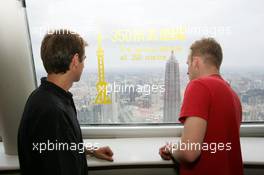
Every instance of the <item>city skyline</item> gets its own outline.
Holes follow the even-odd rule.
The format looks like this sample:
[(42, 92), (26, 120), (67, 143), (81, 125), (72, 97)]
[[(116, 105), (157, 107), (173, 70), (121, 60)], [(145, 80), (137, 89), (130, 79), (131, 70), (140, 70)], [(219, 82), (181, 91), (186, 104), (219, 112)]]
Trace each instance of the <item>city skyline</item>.
[[(73, 85), (71, 89), (78, 113), (78, 118), (81, 124), (116, 124), (151, 123), (163, 123), (163, 112), (164, 98), (163, 94), (150, 94), (148, 98), (142, 97), (137, 93), (132, 94), (130, 93), (116, 94), (117, 98), (116, 106), (112, 107), (113, 111), (120, 111), (120, 108), (126, 108), (122, 111), (129, 117), (125, 118), (120, 112), (115, 112), (115, 115), (109, 115), (110, 120), (103, 119), (99, 115), (98, 119), (95, 114), (99, 111), (99, 107), (93, 110), (94, 105), (92, 102), (96, 95), (95, 85), (97, 81), (97, 72), (90, 72), (84, 71), (81, 80)], [(264, 121), (264, 74), (256, 70), (254, 71), (223, 71), (222, 75), (225, 80), (230, 83), (232, 87), (240, 97), (242, 103), (243, 115), (243, 121), (247, 121), (251, 122), (258, 121)], [(121, 84), (128, 81), (131, 84), (142, 84), (146, 83), (149, 84), (153, 83), (158, 84), (165, 84), (165, 63), (164, 65), (164, 69), (155, 69), (139, 70), (135, 69), (127, 72), (115, 70), (115, 71), (106, 72), (106, 77), (109, 83), (113, 83), (115, 82)], [(183, 97), (186, 85), (189, 81), (186, 70), (182, 69), (180, 64), (180, 72), (181, 96)], [(38, 85), (41, 76), (45, 76), (42, 74), (37, 73)], [(149, 106), (151, 109), (142, 108), (139, 106)], [(133, 106), (129, 104), (133, 102)], [(122, 102), (122, 105), (117, 101)], [(145, 115), (145, 118), (141, 117)]]
[[(119, 116), (112, 120), (111, 112), (107, 121), (106, 119), (96, 122), (92, 122), (94, 119), (89, 120), (89, 113), (78, 112), (82, 116), (78, 118), (83, 122), (79, 122), (82, 124), (118, 124), (153, 123), (166, 123), (163, 119), (164, 94), (151, 93), (149, 96), (142, 96), (142, 94), (134, 93), (119, 93), (115, 108), (120, 112), (115, 113)], [(223, 76), (226, 81), (230, 82), (232, 87), (237, 93), (241, 99), (243, 112), (243, 121), (264, 121), (264, 74), (257, 73), (257, 75), (253, 74), (243, 73), (235, 72), (237, 73), (228, 73)], [(124, 81), (129, 80), (131, 84), (156, 83), (158, 84), (165, 83), (165, 71), (160, 70), (160, 71), (147, 72), (143, 75), (137, 71), (133, 74), (113, 73), (108, 75), (109, 82), (111, 83), (115, 81), (122, 84)], [(81, 97), (80, 89), (87, 90), (82, 83), (90, 82), (89, 88), (91, 88), (97, 77), (96, 73), (94, 74), (90, 74), (79, 83), (76, 83), (72, 90), (75, 95), (74, 97), (77, 108), (84, 103), (76, 99), (77, 96)], [(180, 89), (181, 96), (183, 96), (186, 86), (189, 81), (187, 74), (180, 74), (181, 91)], [(86, 93), (86, 91), (81, 99), (92, 98), (92, 92)], [(80, 111), (91, 108), (93, 106), (88, 103), (85, 107), (78, 110)], [(177, 123), (178, 116), (174, 115), (176, 119), (175, 123)], [(78, 93), (74, 93), (76, 89)], [(91, 117), (96, 119), (96, 116)]]

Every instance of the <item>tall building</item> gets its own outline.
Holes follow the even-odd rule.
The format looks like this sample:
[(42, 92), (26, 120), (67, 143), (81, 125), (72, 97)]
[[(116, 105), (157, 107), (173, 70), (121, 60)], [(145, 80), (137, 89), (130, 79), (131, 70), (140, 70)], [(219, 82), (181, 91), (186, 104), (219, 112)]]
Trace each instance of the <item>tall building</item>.
[(131, 101), (128, 101), (132, 104), (135, 104), (136, 99), (135, 101), (136, 97), (136, 91), (134, 90), (130, 91), (129, 92), (129, 100)]
[(179, 64), (177, 60), (176, 60), (173, 52), (173, 50), (169, 59), (166, 64), (165, 75), (165, 84), (164, 103), (164, 110), (163, 121), (166, 122), (176, 122), (178, 118), (180, 110), (181, 101), (180, 90), (180, 81)]
[(119, 106), (119, 102), (118, 93), (116, 92), (111, 92), (111, 94), (109, 94), (109, 98), (110, 96), (112, 101), (111, 104), (103, 105), (101, 105), (101, 115), (102, 119), (101, 123), (118, 123), (118, 118)]
[(108, 94), (112, 101), (111, 100), (111, 104), (104, 105), (102, 104), (97, 104), (93, 105), (93, 109), (92, 114), (93, 118), (92, 123), (106, 124), (113, 123), (117, 123), (119, 122), (118, 118), (120, 107), (120, 101), (119, 96), (117, 92), (113, 92), (110, 94)]

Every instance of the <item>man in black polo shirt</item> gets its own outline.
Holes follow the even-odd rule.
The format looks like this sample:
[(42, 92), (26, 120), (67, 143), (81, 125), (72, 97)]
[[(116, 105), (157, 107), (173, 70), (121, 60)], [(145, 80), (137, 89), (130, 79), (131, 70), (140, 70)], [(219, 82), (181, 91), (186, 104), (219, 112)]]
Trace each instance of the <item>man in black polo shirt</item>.
[(47, 71), (47, 77), (41, 79), (41, 84), (30, 96), (27, 101), (21, 121), (18, 133), (18, 151), (21, 173), (23, 175), (87, 175), (88, 171), (87, 167), (86, 154), (91, 154), (98, 158), (113, 161), (112, 157), (113, 153), (109, 147), (104, 147), (92, 149), (84, 149), (84, 145), (80, 127), (77, 118), (75, 106), (72, 98), (72, 94), (68, 91), (71, 87), (73, 83), (79, 81), (82, 71), (84, 67), (85, 51), (86, 42), (77, 34), (70, 31), (61, 29), (46, 35), (42, 41), (41, 50), (41, 58), (46, 71)]

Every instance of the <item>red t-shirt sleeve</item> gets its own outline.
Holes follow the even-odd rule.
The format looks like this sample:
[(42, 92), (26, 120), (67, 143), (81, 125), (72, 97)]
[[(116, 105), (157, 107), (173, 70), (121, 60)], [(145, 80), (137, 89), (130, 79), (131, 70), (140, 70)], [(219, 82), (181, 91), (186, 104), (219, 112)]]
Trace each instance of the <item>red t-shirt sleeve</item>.
[(208, 88), (198, 80), (192, 80), (188, 85), (185, 91), (183, 102), (181, 109), (179, 121), (182, 123), (184, 123), (185, 119), (188, 117), (193, 116), (200, 117), (206, 120), (208, 120), (208, 116), (210, 107), (210, 100), (211, 100), (210, 96), (210, 92)]

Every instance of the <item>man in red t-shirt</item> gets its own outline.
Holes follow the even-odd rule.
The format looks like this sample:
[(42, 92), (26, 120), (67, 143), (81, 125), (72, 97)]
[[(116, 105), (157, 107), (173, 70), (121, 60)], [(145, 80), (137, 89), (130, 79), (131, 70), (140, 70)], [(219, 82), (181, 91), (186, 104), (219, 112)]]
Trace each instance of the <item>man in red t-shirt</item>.
[(179, 121), (184, 124), (184, 127), (180, 141), (181, 142), (168, 144), (160, 148), (159, 152), (161, 157), (165, 160), (170, 160), (174, 158), (180, 165), (180, 175), (243, 175), (243, 166), (241, 152), (239, 131), (242, 117), (242, 110), (240, 101), (238, 97), (227, 82), (223, 80), (220, 74), (220, 66), (222, 62), (222, 50), (220, 45), (212, 38), (206, 38), (196, 41), (190, 48), (190, 54), (187, 61), (188, 67), (188, 73), (190, 81), (186, 88), (180, 115)]

